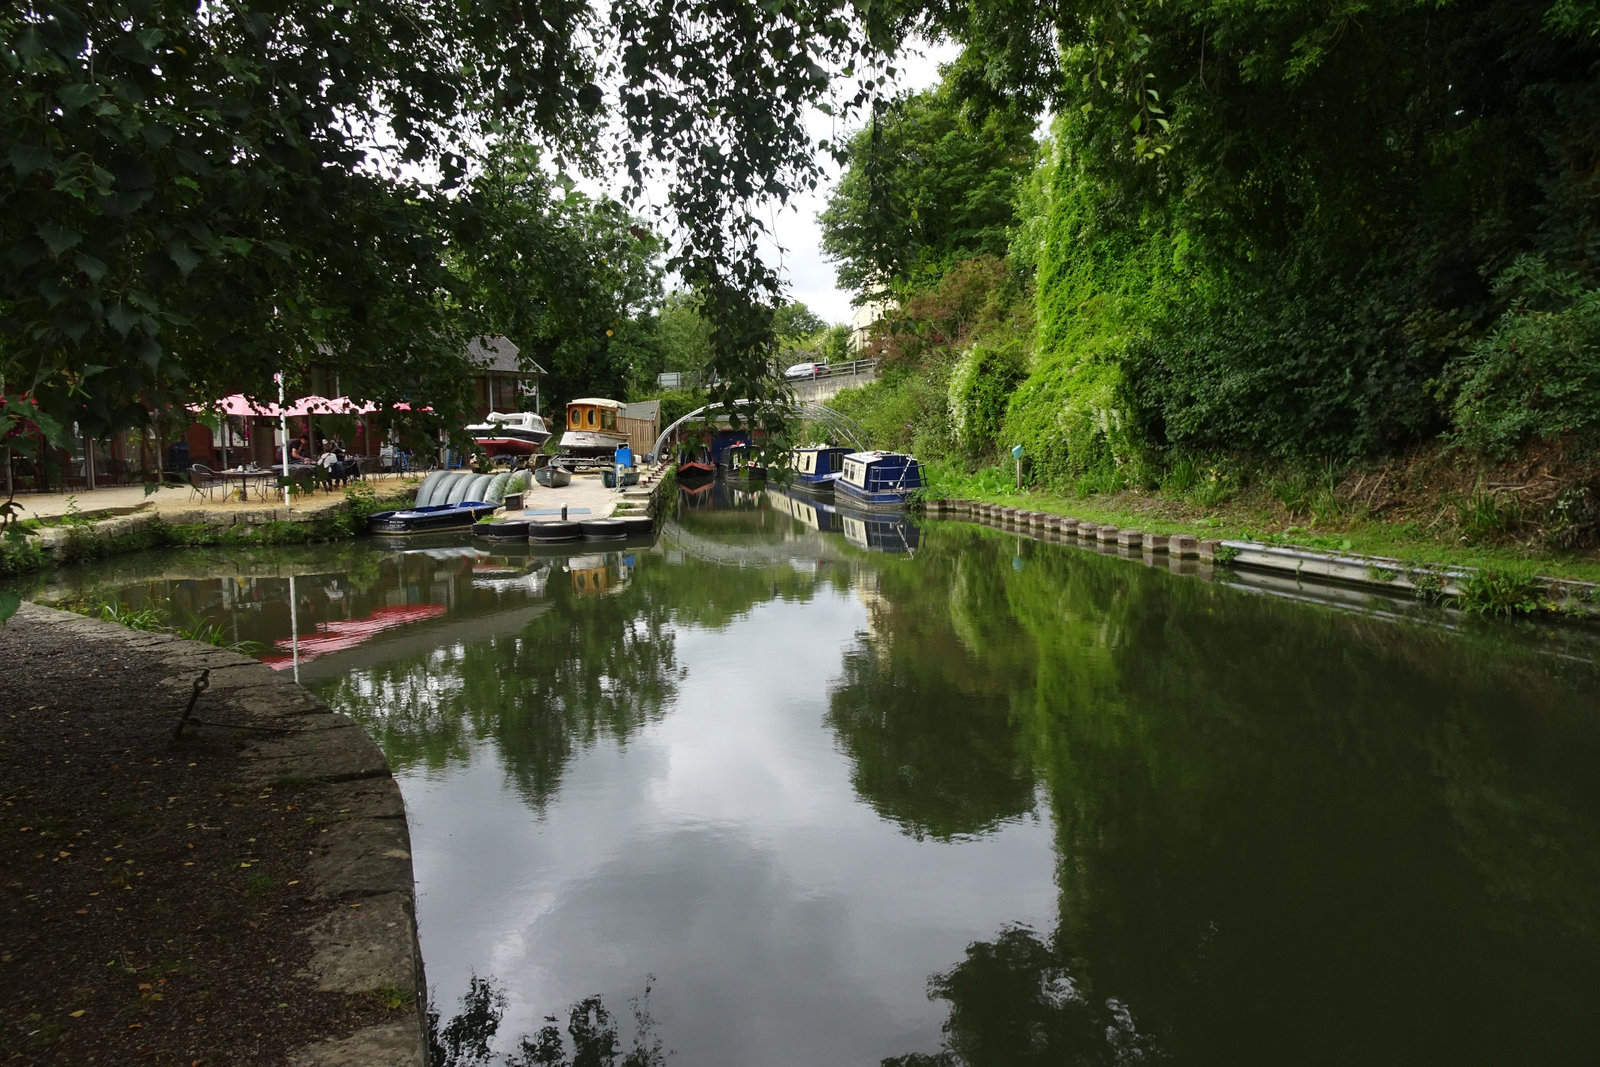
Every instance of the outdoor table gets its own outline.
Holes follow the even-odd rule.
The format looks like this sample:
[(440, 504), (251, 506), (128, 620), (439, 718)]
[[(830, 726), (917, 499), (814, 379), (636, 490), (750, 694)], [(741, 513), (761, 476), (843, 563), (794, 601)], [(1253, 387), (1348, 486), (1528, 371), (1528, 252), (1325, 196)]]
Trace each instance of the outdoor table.
[(238, 491), (238, 499), (247, 500), (252, 487), (263, 501), (268, 497), (269, 483), (276, 481), (280, 476), (280, 468), (247, 470), (229, 470), (216, 472), (216, 476), (223, 486), (226, 494), (230, 499), (235, 497), (235, 486)]

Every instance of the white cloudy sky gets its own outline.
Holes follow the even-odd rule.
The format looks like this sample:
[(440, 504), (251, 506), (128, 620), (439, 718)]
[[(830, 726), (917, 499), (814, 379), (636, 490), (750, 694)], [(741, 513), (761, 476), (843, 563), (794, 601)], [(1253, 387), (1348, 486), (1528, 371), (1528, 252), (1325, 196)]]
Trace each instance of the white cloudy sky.
[[(852, 313), (851, 294), (837, 289), (833, 266), (822, 256), (820, 228), (815, 218), (824, 207), (840, 170), (830, 157), (825, 157), (826, 180), (816, 190), (797, 197), (786, 206), (770, 205), (766, 221), (777, 242), (769, 250), (769, 261), (781, 266), (789, 286), (791, 298), (801, 302), (829, 323), (849, 323)], [(895, 63), (894, 91), (920, 91), (937, 83), (939, 64), (953, 61), (960, 50), (951, 44), (909, 44)], [(834, 119), (816, 111), (809, 124), (815, 138), (844, 139), (854, 128), (837, 125)], [(591, 193), (619, 191), (596, 186), (587, 189)], [(647, 201), (662, 202), (663, 196), (647, 196)], [(591, 183), (578, 180), (580, 189)]]
[[(806, 304), (812, 311), (829, 323), (848, 323), (851, 317), (850, 294), (836, 288), (833, 265), (822, 257), (821, 233), (815, 217), (823, 209), (838, 175), (838, 167), (829, 159), (827, 163), (827, 181), (815, 191), (798, 198), (787, 208), (775, 212), (769, 221), (784, 252), (781, 256), (774, 248), (773, 255), (784, 269), (794, 299)], [(895, 83), (898, 89), (918, 91), (932, 86), (938, 81), (938, 64), (952, 62), (959, 52), (955, 45), (913, 45), (897, 62)], [(840, 133), (828, 117), (818, 113), (813, 124), (813, 134), (835, 136)]]

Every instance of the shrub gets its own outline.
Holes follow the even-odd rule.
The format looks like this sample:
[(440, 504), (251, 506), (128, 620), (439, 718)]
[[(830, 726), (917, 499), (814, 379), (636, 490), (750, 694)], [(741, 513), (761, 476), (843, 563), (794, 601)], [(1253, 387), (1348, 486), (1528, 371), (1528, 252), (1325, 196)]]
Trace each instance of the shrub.
[(1026, 353), (1020, 340), (1012, 338), (998, 344), (980, 342), (973, 344), (957, 362), (950, 376), (948, 391), (948, 405), (951, 435), (969, 459), (976, 459), (992, 453), (1001, 445), (1001, 430), (1010, 396), (1025, 375)]
[(1552, 438), (1569, 434), (1592, 438), (1600, 428), (1600, 289), (1575, 271), (1555, 269), (1540, 257), (1522, 256), (1496, 279), (1496, 292), (1510, 299), (1510, 306), (1487, 336), (1472, 346), (1446, 376), (1442, 393), (1450, 397), (1455, 436), (1460, 442), (1502, 457), (1530, 438)]

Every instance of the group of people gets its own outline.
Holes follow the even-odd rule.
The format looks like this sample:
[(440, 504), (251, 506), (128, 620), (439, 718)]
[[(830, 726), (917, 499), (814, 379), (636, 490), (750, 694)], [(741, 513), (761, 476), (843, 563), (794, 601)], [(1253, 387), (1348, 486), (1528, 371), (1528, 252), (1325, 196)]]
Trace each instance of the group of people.
[(305, 437), (295, 437), (289, 445), (289, 465), (314, 465), (320, 468), (320, 477), (324, 477), (329, 485), (343, 486), (352, 478), (360, 475), (359, 461), (352, 457), (347, 457), (342, 443), (335, 437), (324, 442), (324, 451), (312, 460)]

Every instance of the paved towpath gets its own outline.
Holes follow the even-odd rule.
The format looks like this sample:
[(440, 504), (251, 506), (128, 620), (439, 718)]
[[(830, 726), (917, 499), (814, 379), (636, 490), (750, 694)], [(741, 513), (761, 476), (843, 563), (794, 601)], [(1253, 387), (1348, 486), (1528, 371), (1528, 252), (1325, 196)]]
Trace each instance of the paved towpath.
[[(144, 485), (130, 485), (67, 493), (41, 493), (19, 494), (15, 499), (22, 509), (21, 518), (55, 519), (76, 509), (81, 514), (154, 510), (160, 513), (260, 510), (264, 507), (284, 508), (281, 497), (275, 493), (264, 502), (253, 494), (248, 502), (198, 496), (187, 486), (165, 486), (147, 494)], [(603, 487), (599, 473), (575, 475), (571, 484), (558, 490), (534, 485), (525, 496), (526, 518), (547, 518), (557, 514), (564, 505), (572, 517), (593, 518), (611, 516), (623, 496)], [(311, 516), (344, 499), (342, 490), (295, 497), (287, 509), (290, 513)], [(364, 479), (380, 496), (415, 488), (420, 484), (420, 476), (396, 474), (373, 474)]]

